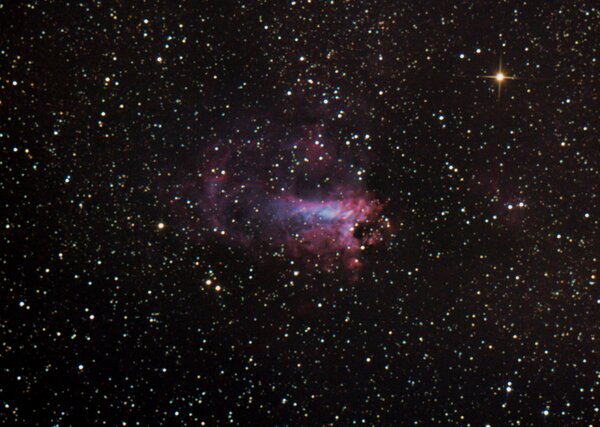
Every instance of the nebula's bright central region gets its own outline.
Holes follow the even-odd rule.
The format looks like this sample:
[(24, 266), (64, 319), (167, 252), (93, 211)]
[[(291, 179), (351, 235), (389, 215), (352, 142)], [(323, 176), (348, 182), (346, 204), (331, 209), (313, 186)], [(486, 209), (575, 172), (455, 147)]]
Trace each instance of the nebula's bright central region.
[(362, 200), (358, 199), (352, 199), (339, 201), (338, 200), (330, 201), (323, 201), (317, 202), (311, 201), (305, 202), (299, 199), (292, 211), (292, 215), (299, 215), (307, 221), (312, 222), (317, 222), (359, 220), (368, 208)]
[[(367, 193), (342, 195), (340, 199), (305, 200), (292, 195), (288, 195), (271, 203), (277, 223), (286, 232), (285, 245), (292, 254), (301, 256), (303, 252), (318, 255), (328, 263), (337, 258), (347, 267), (353, 268), (360, 265), (360, 252), (362, 247), (367, 244), (371, 244), (381, 237), (379, 228), (388, 224), (379, 216), (381, 207), (379, 203), (369, 197)], [(360, 229), (371, 227), (370, 231), (361, 234)]]

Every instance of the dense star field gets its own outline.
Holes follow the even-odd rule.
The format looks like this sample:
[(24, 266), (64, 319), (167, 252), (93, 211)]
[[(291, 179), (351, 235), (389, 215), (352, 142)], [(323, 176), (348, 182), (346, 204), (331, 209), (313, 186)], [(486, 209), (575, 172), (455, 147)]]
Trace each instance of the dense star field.
[(0, 303), (0, 423), (7, 425), (218, 425), (303, 426), (336, 425), (587, 426), (600, 424), (600, 294), (598, 284), (600, 249), (600, 147), (598, 137), (598, 47), (600, 20), (597, 2), (429, 1), (216, 0), (189, 2), (0, 2), (0, 192), (3, 202)]

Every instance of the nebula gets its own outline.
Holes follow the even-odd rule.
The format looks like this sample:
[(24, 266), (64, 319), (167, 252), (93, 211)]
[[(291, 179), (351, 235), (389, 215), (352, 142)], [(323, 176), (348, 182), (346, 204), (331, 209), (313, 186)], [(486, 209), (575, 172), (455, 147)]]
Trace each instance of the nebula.
[[(320, 268), (325, 271), (357, 271), (363, 266), (362, 251), (383, 241), (390, 226), (389, 220), (382, 214), (383, 206), (349, 170), (344, 158), (324, 148), (324, 144), (296, 141), (292, 146), (294, 153), (278, 162), (261, 160), (254, 154), (247, 152), (233, 154), (222, 149), (214, 149), (202, 156), (203, 162), (199, 174), (184, 187), (184, 197), (193, 216), (203, 227), (210, 227), (215, 236), (237, 246), (247, 248), (250, 256), (258, 246), (266, 246), (291, 258)], [(304, 159), (300, 164), (294, 160), (295, 156)]]
[(380, 227), (386, 222), (381, 215), (381, 204), (364, 192), (359, 193), (338, 191), (336, 198), (322, 198), (314, 200), (305, 200), (290, 193), (269, 202), (269, 208), (273, 214), (274, 221), (270, 225), (275, 229), (283, 231), (277, 234), (276, 243), (284, 243), (286, 250), (293, 256), (298, 257), (315, 254), (325, 268), (341, 265), (345, 268), (354, 269), (361, 267), (360, 252), (367, 245), (374, 244), (381, 239)]

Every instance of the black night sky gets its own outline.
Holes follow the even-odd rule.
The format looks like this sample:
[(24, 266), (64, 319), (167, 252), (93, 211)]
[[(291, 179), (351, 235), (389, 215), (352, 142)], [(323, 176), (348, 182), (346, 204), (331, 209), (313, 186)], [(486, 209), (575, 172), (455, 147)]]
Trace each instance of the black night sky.
[(598, 290), (600, 165), (597, 44), (600, 39), (600, 16), (596, 2), (260, 0), (172, 2), (122, 1), (0, 2), (0, 192), (3, 203), (0, 302), (0, 421), (6, 425), (205, 425), (310, 426), (333, 425), (588, 426), (600, 423), (600, 299)]

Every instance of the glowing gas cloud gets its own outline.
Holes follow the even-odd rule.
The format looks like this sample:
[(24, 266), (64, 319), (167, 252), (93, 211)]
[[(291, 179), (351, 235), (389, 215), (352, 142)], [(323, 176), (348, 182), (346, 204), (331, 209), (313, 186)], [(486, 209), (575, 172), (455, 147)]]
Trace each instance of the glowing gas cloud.
[(250, 150), (233, 154), (222, 149), (212, 149), (209, 156), (203, 155), (203, 164), (198, 173), (183, 186), (181, 201), (195, 221), (192, 226), (208, 227), (216, 238), (246, 248), (251, 255), (253, 248), (268, 246), (284, 255), (328, 271), (356, 271), (362, 267), (362, 250), (382, 242), (390, 225), (389, 220), (382, 214), (383, 206), (364, 186), (339, 155), (321, 142), (315, 143), (296, 141), (291, 150), (276, 152), (278, 161), (265, 161)]

